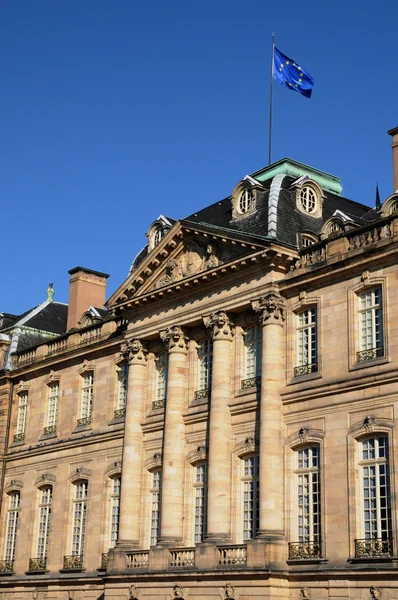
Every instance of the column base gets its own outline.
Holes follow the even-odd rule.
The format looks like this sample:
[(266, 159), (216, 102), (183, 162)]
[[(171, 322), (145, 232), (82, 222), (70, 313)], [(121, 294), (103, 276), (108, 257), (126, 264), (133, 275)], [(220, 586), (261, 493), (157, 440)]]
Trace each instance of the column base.
[(159, 571), (167, 571), (169, 567), (169, 559), (170, 555), (168, 549), (168, 548), (158, 545), (150, 548), (149, 553), (149, 560), (150, 570)]
[(201, 570), (213, 570), (217, 568), (218, 562), (218, 556), (216, 542), (214, 541), (206, 540), (195, 545), (195, 568)]
[(262, 529), (264, 530), (259, 530), (257, 534), (256, 539), (263, 539), (271, 542), (275, 540), (282, 540), (286, 539), (285, 532), (282, 530), (272, 530)]
[(275, 532), (261, 532), (255, 539), (247, 541), (247, 567), (260, 568), (285, 569), (288, 556), (288, 546), (286, 537), (283, 533)]
[(138, 540), (131, 540), (119, 539), (116, 544), (115, 549), (114, 547), (115, 550), (130, 551), (134, 550), (139, 549), (140, 545)]
[(176, 547), (182, 546), (183, 542), (182, 538), (177, 538), (173, 536), (161, 536), (158, 540), (156, 546), (157, 547), (163, 548)]
[(205, 539), (203, 543), (208, 544), (213, 544), (224, 545), (231, 544), (231, 538), (230, 534), (220, 533), (208, 533), (205, 538)]

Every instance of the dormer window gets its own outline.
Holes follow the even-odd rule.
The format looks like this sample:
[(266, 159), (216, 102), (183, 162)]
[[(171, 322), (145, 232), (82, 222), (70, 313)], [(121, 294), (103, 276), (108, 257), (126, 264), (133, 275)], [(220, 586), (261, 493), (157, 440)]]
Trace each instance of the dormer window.
[(156, 221), (152, 223), (146, 235), (147, 235), (148, 239), (149, 251), (154, 249), (161, 241), (172, 227), (171, 222), (162, 215), (160, 215)]
[(251, 210), (253, 203), (254, 199), (252, 190), (250, 189), (246, 189), (241, 193), (239, 201), (239, 212), (242, 214), (246, 213)]
[(311, 214), (315, 212), (317, 207), (317, 198), (315, 192), (310, 186), (306, 186), (301, 189), (300, 196), (301, 205), (306, 212)]
[(311, 234), (310, 234), (303, 233), (299, 234), (299, 245), (300, 249), (303, 249), (308, 248), (318, 242), (318, 240), (316, 236)]
[(393, 201), (390, 206), (390, 215), (394, 215), (398, 213), (398, 199), (397, 199)]
[(161, 227), (157, 227), (154, 232), (153, 237), (153, 242), (154, 246), (158, 245), (160, 242), (163, 236), (163, 231)]

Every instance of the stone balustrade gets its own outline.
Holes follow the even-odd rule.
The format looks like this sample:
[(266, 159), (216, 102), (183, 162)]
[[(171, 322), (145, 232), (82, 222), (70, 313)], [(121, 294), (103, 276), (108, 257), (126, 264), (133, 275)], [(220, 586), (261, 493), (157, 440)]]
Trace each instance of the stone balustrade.
[(149, 551), (139, 551), (127, 553), (127, 558), (126, 569), (148, 569), (149, 565)]
[(195, 548), (186, 548), (182, 549), (170, 550), (169, 566), (173, 568), (185, 568), (194, 567), (195, 561)]

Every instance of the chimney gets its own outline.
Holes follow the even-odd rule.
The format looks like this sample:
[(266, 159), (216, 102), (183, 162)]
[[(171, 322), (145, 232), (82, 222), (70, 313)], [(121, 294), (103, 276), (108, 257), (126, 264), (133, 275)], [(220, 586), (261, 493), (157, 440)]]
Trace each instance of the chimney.
[(110, 275), (103, 273), (88, 269), (79, 266), (70, 270), (69, 273), (71, 276), (70, 281), (69, 302), (68, 309), (67, 330), (77, 327), (79, 321), (83, 313), (91, 306), (103, 308), (106, 296), (106, 280)]
[(393, 192), (398, 192), (398, 127), (388, 130), (388, 134), (392, 136), (393, 161)]

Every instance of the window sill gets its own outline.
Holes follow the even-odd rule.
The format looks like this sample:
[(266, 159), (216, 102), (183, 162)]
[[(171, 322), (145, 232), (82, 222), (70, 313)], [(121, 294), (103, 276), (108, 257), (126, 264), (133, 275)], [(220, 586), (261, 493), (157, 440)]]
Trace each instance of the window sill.
[(357, 362), (354, 363), (349, 369), (349, 371), (354, 371), (375, 366), (386, 364), (390, 362), (388, 358), (386, 357), (382, 357), (380, 358), (370, 359), (365, 361)]
[(287, 383), (288, 386), (297, 384), (322, 378), (322, 375), (320, 371), (316, 371), (318, 372), (302, 375), (301, 375), (291, 378)]
[(82, 432), (86, 431), (90, 431), (93, 429), (91, 424), (86, 424), (88, 425), (80, 425), (76, 426), (74, 430), (71, 433), (73, 434)]
[(49, 570), (45, 569), (41, 570), (39, 570), (29, 571), (29, 570), (24, 573), (27, 575), (41, 575), (49, 573)]
[(47, 434), (43, 434), (39, 439), (39, 441), (44, 441), (50, 439), (55, 438), (57, 437), (57, 433), (49, 433)]
[(75, 568), (73, 569), (60, 569), (59, 572), (62, 573), (67, 573), (65, 574), (72, 573), (81, 573), (86, 571), (86, 569), (84, 568)]
[(366, 564), (383, 563), (387, 563), (396, 562), (398, 559), (397, 557), (378, 557), (370, 558), (372, 557), (369, 557), (365, 558), (348, 558), (347, 561), (348, 562), (352, 564)]
[(113, 418), (108, 424), (109, 426), (117, 424), (124, 424), (125, 422), (125, 417), (115, 417), (117, 418)]
[(311, 564), (309, 565), (316, 564), (324, 564), (328, 562), (328, 559), (324, 558), (314, 558), (310, 559), (289, 559), (286, 561), (288, 565), (304, 565)]
[(26, 444), (25, 440), (21, 440), (17, 441), (13, 441), (10, 445), (10, 447), (15, 447), (22, 446)]

